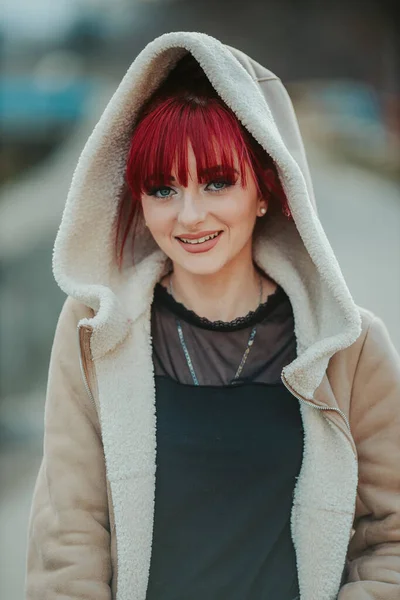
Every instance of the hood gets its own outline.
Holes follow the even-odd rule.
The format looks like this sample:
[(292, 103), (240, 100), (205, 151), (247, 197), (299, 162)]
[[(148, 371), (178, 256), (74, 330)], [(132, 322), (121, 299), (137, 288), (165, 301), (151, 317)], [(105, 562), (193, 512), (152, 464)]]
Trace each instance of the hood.
[(147, 45), (134, 61), (111, 99), (82, 152), (71, 185), (53, 253), (53, 270), (56, 281), (63, 291), (95, 310), (95, 317), (80, 322), (93, 328), (91, 347), (95, 359), (114, 349), (127, 335), (133, 322), (149, 309), (155, 283), (166, 269), (168, 259), (155, 245), (145, 227), (138, 231), (134, 265), (125, 262), (120, 273), (117, 268), (114, 245), (117, 208), (125, 188), (124, 177), (125, 164), (135, 117), (143, 103), (156, 89), (183, 55), (190, 52), (199, 63), (218, 94), (233, 111), (241, 122), (274, 160), (293, 216), (293, 223), (280, 214), (265, 220), (263, 230), (255, 245), (255, 260), (288, 294), (293, 308), (297, 343), (297, 359), (284, 368), (285, 376), (292, 387), (305, 397), (310, 398), (322, 379), (330, 357), (336, 352), (351, 345), (361, 333), (361, 320), (331, 247), (318, 218), (310, 174), (296, 117), (288, 93), (277, 76), (243, 53), (205, 34), (193, 32), (175, 32), (162, 35)]

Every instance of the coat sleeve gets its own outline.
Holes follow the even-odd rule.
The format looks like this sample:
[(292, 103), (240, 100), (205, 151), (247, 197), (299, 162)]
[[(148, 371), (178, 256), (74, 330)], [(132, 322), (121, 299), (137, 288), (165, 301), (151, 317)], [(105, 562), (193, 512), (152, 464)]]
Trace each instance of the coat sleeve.
[(389, 600), (400, 599), (400, 358), (393, 345), (387, 330), (381, 319), (374, 317), (368, 331), (355, 375), (350, 416), (352, 429), (357, 449), (359, 464), (358, 492), (354, 528), (355, 532), (349, 545), (348, 556), (348, 573), (346, 582), (340, 591), (338, 600)]
[(110, 584), (111, 572), (109, 520), (104, 456), (96, 410), (85, 389), (80, 371), (77, 323), (86, 314), (80, 314), (87, 308), (68, 297), (61, 312), (56, 330), (51, 354), (46, 397), (44, 447), (43, 457), (34, 492), (29, 524), (26, 581), (26, 600), (111, 600)]

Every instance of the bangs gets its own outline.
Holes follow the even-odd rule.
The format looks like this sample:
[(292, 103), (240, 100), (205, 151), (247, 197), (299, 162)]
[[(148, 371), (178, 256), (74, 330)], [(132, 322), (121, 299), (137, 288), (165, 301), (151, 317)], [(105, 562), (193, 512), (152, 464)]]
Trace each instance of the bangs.
[(188, 141), (192, 146), (196, 161), (197, 177), (201, 184), (213, 177), (232, 177), (233, 173), (239, 172), (242, 186), (246, 187), (246, 165), (254, 175), (251, 159), (245, 137), (246, 133), (233, 113), (217, 99), (190, 102), (178, 96), (166, 99), (139, 122), (133, 134), (127, 162), (126, 179), (134, 199), (138, 201), (143, 193), (147, 193), (151, 188), (170, 185), (173, 175), (179, 184), (186, 187), (188, 183)]

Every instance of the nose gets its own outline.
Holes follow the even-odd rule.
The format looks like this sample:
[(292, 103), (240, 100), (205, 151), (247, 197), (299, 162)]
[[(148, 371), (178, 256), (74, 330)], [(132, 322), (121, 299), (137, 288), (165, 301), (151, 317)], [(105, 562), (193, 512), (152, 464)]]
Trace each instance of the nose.
[(183, 196), (181, 206), (178, 217), (178, 221), (181, 226), (188, 230), (193, 229), (199, 224), (205, 221), (207, 213), (204, 200), (197, 194), (192, 192), (186, 192)]

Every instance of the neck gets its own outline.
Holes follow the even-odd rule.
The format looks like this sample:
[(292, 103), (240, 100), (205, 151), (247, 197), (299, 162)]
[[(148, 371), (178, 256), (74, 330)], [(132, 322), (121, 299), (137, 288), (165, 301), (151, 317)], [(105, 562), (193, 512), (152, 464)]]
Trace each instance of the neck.
[[(257, 308), (260, 301), (260, 275), (250, 258), (249, 263), (238, 265), (227, 265), (220, 271), (214, 274), (204, 275), (193, 274), (176, 265), (171, 275), (175, 300), (180, 302), (200, 316), (213, 321), (220, 320), (228, 322), (240, 316), (245, 316), (248, 312)], [(275, 287), (269, 280), (262, 277), (263, 283), (263, 289), (262, 302)], [(163, 283), (168, 286), (169, 282), (168, 276)]]

